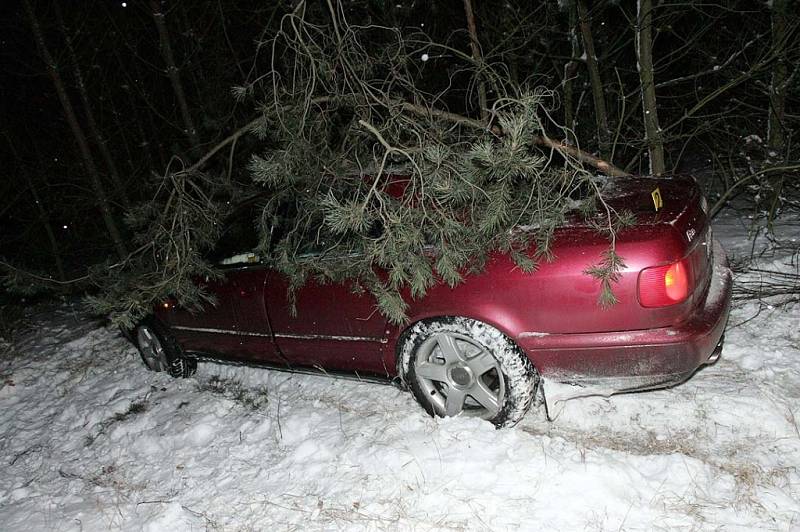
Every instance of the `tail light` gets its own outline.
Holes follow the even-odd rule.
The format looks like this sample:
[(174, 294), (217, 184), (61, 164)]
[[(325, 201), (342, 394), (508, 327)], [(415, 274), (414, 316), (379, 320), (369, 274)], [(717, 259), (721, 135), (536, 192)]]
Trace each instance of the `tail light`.
[(640, 272), (638, 288), (639, 301), (643, 307), (663, 307), (679, 303), (685, 300), (691, 292), (691, 279), (688, 262), (682, 260), (668, 265), (644, 269)]

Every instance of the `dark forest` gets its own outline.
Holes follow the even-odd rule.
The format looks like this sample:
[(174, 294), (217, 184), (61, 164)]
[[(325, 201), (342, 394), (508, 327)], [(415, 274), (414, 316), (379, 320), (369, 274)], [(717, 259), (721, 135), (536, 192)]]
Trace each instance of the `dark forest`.
[[(594, 174), (691, 174), (699, 178), (715, 213), (730, 200), (747, 201), (756, 217), (753, 226), (767, 228), (785, 208), (796, 208), (798, 90), (798, 14), (792, 1), (700, 3), (604, 2), (466, 2), (224, 3), (102, 2), (71, 4), (28, 0), (3, 6), (2, 99), (2, 263), (10, 290), (100, 291), (126, 306), (98, 305), (99, 310), (126, 313), (174, 292), (190, 303), (203, 296), (192, 289), (187, 274), (209, 273), (205, 255), (228, 208), (256, 190), (278, 190), (276, 197), (291, 195), (312, 182), (317, 193), (298, 198), (294, 210), (309, 211), (299, 232), (309, 233), (321, 225), (364, 237), (377, 218), (373, 199), (363, 190), (332, 186), (327, 174), (383, 170), (406, 165), (431, 174), (414, 160), (413, 150), (448, 149), (476, 141), (483, 132), (502, 129), (502, 112), (536, 114), (532, 143), (549, 161), (547, 170), (573, 161)], [(448, 276), (479, 248), (493, 248), (486, 238), (444, 235), (452, 241), (468, 242), (436, 272)], [(282, 271), (304, 270), (293, 258), (299, 244), (289, 238), (283, 249)], [(163, 217), (170, 208), (180, 213), (163, 232), (153, 231), (159, 209)], [(483, 215), (502, 221), (511, 214), (496, 211), (496, 203), (484, 205)], [(265, 207), (260, 226), (263, 234), (278, 213)], [(399, 301), (386, 298), (381, 309), (402, 316)], [(557, 224), (558, 211), (538, 212), (538, 217)], [(483, 232), (493, 239), (503, 224), (499, 222)], [(424, 221), (405, 218), (399, 232)], [(381, 266), (396, 266), (398, 259), (383, 258)], [(428, 272), (410, 271), (404, 277), (426, 277)], [(338, 276), (359, 276), (350, 266)], [(164, 264), (170, 252), (179, 262)]]

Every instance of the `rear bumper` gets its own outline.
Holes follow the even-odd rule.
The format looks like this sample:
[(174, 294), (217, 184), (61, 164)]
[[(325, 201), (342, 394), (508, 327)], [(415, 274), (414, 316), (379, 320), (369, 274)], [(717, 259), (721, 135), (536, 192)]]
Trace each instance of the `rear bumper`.
[(693, 314), (684, 322), (674, 326), (632, 331), (594, 333), (541, 335), (516, 339), (528, 356), (546, 380), (603, 388), (605, 394), (669, 386), (686, 380), (701, 366), (716, 362), (721, 352), (723, 335), (730, 307), (732, 287), (732, 277), (723, 248), (715, 241), (713, 273), (703, 301), (696, 306)]

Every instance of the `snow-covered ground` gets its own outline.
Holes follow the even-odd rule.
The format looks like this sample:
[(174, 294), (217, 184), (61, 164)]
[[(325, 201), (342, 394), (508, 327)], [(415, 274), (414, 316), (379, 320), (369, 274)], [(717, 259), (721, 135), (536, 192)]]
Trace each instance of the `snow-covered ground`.
[[(179, 380), (145, 371), (135, 350), (115, 333), (67, 306), (31, 317), (32, 329), (0, 355), (0, 530), (441, 530), (698, 530), (800, 530), (800, 308), (740, 301), (732, 312), (723, 359), (671, 390), (569, 401), (555, 422), (545, 421), (542, 411), (532, 411), (517, 428), (499, 431), (479, 419), (430, 419), (408, 394), (389, 386), (202, 363), (195, 378)], [(751, 243), (745, 242), (746, 220), (728, 212), (714, 226), (736, 262), (751, 257)], [(757, 240), (758, 267), (796, 273), (798, 256), (791, 248)], [(800, 242), (800, 223), (783, 226), (783, 243)]]

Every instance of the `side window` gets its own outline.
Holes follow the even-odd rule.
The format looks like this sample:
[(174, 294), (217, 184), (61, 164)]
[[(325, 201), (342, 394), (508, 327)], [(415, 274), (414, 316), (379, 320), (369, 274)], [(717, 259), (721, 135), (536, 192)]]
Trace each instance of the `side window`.
[[(299, 254), (309, 256), (319, 256), (324, 254), (330, 258), (335, 258), (338, 256), (357, 255), (362, 253), (353, 250), (341, 237), (318, 231), (312, 231), (305, 234), (299, 249)], [(383, 224), (377, 219), (368, 229), (367, 234), (370, 238), (377, 239), (383, 234)]]
[(259, 261), (258, 257), (252, 252), (259, 242), (257, 220), (258, 205), (250, 205), (235, 214), (227, 221), (217, 244), (209, 257), (211, 261), (223, 265), (245, 264)]

